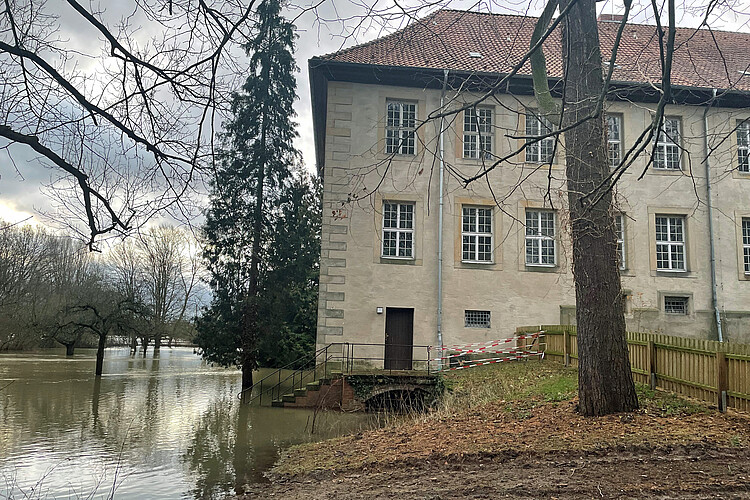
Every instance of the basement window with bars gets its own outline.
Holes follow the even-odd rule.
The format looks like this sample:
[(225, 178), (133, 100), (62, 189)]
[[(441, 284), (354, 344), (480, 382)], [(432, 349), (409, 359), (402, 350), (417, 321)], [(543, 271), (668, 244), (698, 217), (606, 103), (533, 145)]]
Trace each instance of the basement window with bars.
[(677, 315), (688, 315), (688, 302), (689, 298), (684, 296), (664, 296), (664, 309), (666, 314)]
[(490, 328), (490, 320), (491, 316), (490, 311), (470, 310), (465, 310), (465, 327), (470, 328)]

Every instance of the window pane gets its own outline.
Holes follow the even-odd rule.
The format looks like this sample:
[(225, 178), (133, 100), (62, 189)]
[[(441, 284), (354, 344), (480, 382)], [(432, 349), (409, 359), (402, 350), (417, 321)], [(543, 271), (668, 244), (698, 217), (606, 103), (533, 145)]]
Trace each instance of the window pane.
[(403, 103), (402, 106), (403, 110), (402, 127), (413, 128), (416, 126), (416, 104), (412, 103)]
[(657, 252), (657, 269), (669, 269), (669, 245), (663, 244), (657, 244), (656, 248)]
[(526, 238), (526, 264), (536, 264), (540, 263), (540, 243), (538, 239), (530, 238)]
[(670, 229), (669, 233), (670, 239), (669, 241), (682, 242), (684, 241), (683, 237), (683, 233), (682, 218), (669, 217), (669, 221), (670, 225)]
[(463, 220), (462, 225), (462, 232), (469, 232), (473, 231), (476, 212), (476, 208), (466, 207), (462, 207), (462, 216)]
[(399, 248), (399, 257), (412, 257), (412, 233), (400, 233)]
[(620, 140), (620, 117), (616, 115), (607, 115), (607, 131), (609, 140), (618, 141)]
[(401, 120), (400, 106), (398, 103), (390, 102), (387, 105), (387, 127), (397, 127), (401, 124)]
[(532, 211), (526, 211), (526, 235), (539, 235), (539, 229), (538, 212)]
[(477, 260), (482, 261), (492, 261), (492, 238), (488, 236), (478, 236), (478, 241)]
[(470, 108), (465, 110), (464, 115), (464, 131), (471, 132), (476, 132), (478, 128), (477, 127), (477, 117), (475, 108)]
[(554, 226), (554, 212), (540, 212), (540, 219), (541, 228), (540, 233), (545, 236), (553, 237), (555, 233)]
[(665, 217), (656, 217), (656, 241), (668, 241), (667, 218)]
[(542, 257), (541, 264), (555, 264), (554, 245), (554, 240), (544, 239), (546, 240), (541, 240), (542, 250)]
[(492, 213), (491, 209), (477, 209), (478, 217), (478, 227), (477, 232), (486, 233), (492, 233), (492, 219), (491, 215)]
[(402, 229), (413, 229), (413, 205), (409, 204), (403, 204), (399, 206), (401, 212), (400, 215), (400, 223), (399, 227)]
[(464, 150), (463, 155), (466, 158), (479, 158), (478, 149), (478, 136), (474, 135), (464, 135), (464, 142), (463, 146)]
[(383, 214), (383, 228), (395, 228), (397, 224), (397, 205), (388, 203), (384, 203)]
[(680, 270), (685, 269), (684, 256), (684, 247), (681, 245), (671, 245), (672, 253), (672, 269), (676, 269)]
[(462, 259), (467, 261), (475, 259), (473, 254), (475, 246), (476, 236), (464, 235), (462, 238)]
[(384, 231), (383, 236), (383, 256), (396, 256), (396, 232), (390, 231)]
[(750, 218), (743, 218), (742, 221), (742, 226), (743, 244), (746, 245), (750, 245)]

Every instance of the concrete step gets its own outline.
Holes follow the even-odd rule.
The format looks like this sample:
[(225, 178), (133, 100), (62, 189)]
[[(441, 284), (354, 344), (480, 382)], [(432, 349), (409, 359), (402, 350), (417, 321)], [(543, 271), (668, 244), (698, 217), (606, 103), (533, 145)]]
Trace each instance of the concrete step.
[(294, 390), (294, 396), (297, 397), (305, 397), (307, 394), (307, 389), (305, 388), (299, 388)]
[(282, 396), (282, 401), (285, 403), (295, 403), (296, 401), (296, 396), (293, 394), (286, 394)]
[(307, 384), (306, 383), (306, 387), (307, 391), (315, 391), (320, 390), (321, 384), (320, 380), (315, 382), (311, 382)]
[(272, 407), (284, 407), (284, 402), (281, 400), (273, 400), (271, 404)]

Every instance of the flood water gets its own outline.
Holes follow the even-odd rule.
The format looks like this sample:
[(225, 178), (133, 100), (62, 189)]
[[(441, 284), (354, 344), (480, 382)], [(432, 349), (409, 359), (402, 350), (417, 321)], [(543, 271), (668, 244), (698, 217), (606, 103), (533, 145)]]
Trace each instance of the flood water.
[(97, 382), (94, 376), (95, 350), (79, 349), (74, 357), (65, 358), (64, 349), (0, 355), (0, 498), (106, 498), (133, 499), (217, 498), (234, 491), (237, 485), (265, 480), (262, 474), (270, 468), (286, 447), (300, 442), (321, 439), (378, 425), (371, 415), (322, 412), (317, 415), (314, 434), (309, 434), (313, 411), (240, 405), (236, 397), (240, 386), (240, 371), (208, 366), (189, 348), (163, 348), (157, 357), (130, 356), (127, 348), (106, 350), (103, 378)]

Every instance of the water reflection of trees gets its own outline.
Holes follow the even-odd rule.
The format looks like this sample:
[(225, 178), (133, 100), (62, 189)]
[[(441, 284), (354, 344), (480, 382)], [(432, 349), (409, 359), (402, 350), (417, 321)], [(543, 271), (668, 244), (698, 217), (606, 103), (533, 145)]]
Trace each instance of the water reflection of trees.
[(216, 401), (203, 414), (196, 426), (189, 445), (185, 453), (184, 458), (195, 480), (195, 485), (192, 491), (194, 498), (203, 499), (213, 498), (218, 493), (227, 493), (231, 491), (234, 476), (233, 463), (234, 451), (236, 440), (235, 427), (232, 422), (233, 406), (230, 401)]

